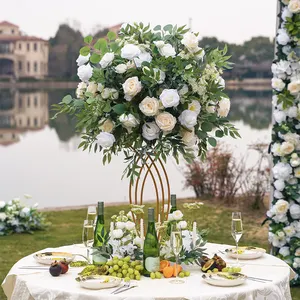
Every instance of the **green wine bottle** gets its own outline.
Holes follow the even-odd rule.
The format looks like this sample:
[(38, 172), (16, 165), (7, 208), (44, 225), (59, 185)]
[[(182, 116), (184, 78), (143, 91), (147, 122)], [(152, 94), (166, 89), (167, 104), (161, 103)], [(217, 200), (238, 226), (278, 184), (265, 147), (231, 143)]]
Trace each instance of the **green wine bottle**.
[(144, 243), (143, 254), (144, 267), (144, 271), (143, 275), (149, 277), (151, 272), (154, 272), (159, 271), (160, 259), (159, 244), (155, 227), (154, 208), (149, 208), (148, 211), (148, 226), (146, 235)]
[(171, 206), (170, 213), (172, 213), (177, 210), (176, 203), (176, 194), (171, 194)]

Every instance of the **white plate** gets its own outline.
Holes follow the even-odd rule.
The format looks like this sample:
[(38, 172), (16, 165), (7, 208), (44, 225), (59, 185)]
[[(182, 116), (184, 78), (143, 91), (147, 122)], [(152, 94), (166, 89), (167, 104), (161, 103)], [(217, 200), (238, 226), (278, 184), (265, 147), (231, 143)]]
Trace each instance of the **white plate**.
[(60, 261), (65, 259), (68, 262), (66, 263), (72, 262), (76, 255), (66, 252), (40, 252), (42, 253), (37, 253), (33, 255), (34, 259), (39, 263), (46, 265), (50, 265), (55, 261)]
[(242, 253), (236, 254), (236, 248), (231, 248), (226, 250), (227, 256), (234, 258), (237, 258), (237, 255), (239, 259), (247, 260), (254, 259), (258, 258), (262, 256), (266, 253), (266, 250), (262, 248), (252, 247), (239, 247), (238, 249), (242, 251)]
[(90, 275), (92, 276), (80, 277), (76, 278), (82, 288), (95, 290), (102, 289), (110, 288), (118, 286), (120, 284), (122, 280), (120, 278), (111, 276), (101, 275)]
[(237, 286), (243, 284), (246, 280), (246, 276), (241, 274), (238, 276), (233, 276), (236, 278), (232, 279), (229, 279), (222, 276), (227, 276), (231, 274), (223, 272), (219, 272), (217, 273), (207, 273), (202, 275), (203, 280), (209, 284), (211, 285), (224, 287), (228, 287)]

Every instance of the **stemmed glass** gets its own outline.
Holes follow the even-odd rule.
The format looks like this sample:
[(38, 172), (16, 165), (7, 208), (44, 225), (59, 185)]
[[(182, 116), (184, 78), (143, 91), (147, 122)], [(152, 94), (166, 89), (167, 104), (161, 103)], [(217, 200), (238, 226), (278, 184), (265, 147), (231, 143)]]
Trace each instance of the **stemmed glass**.
[(93, 220), (95, 223), (96, 219), (96, 215), (97, 211), (96, 206), (88, 206), (87, 213), (87, 220)]
[(92, 248), (94, 240), (94, 220), (84, 220), (83, 227), (82, 237), (82, 241), (84, 245), (87, 249), (87, 257), (89, 261), (90, 259), (90, 249)]
[(182, 249), (183, 244), (182, 243), (182, 236), (181, 231), (177, 226), (177, 224), (172, 224), (171, 229), (171, 235), (170, 239), (171, 247), (176, 258), (175, 273), (176, 278), (170, 281), (170, 283), (176, 284), (180, 284), (184, 283), (184, 280), (178, 279), (178, 265), (179, 255)]
[(236, 243), (236, 265), (239, 266), (238, 253), (238, 243), (243, 233), (243, 228), (242, 223), (241, 212), (234, 212), (232, 213), (232, 217), (231, 232), (233, 237)]

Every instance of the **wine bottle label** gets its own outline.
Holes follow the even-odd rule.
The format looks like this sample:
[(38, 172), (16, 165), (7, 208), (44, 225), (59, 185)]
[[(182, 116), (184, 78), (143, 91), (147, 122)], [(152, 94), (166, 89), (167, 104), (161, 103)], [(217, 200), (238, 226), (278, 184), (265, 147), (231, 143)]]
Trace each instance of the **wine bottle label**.
[(160, 260), (159, 257), (147, 257), (145, 261), (145, 267), (148, 272), (154, 272), (159, 271)]

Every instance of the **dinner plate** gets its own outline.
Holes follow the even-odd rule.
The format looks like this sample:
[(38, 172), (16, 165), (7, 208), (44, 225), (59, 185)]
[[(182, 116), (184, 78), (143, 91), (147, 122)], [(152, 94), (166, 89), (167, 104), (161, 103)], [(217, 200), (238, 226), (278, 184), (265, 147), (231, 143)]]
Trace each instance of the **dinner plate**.
[(237, 286), (243, 284), (246, 280), (246, 276), (242, 274), (234, 275), (224, 272), (218, 272), (216, 273), (207, 273), (202, 275), (203, 280), (209, 284), (211, 285), (224, 287), (228, 287)]
[(102, 289), (111, 288), (120, 285), (121, 281), (122, 281), (120, 278), (112, 276), (100, 275), (91, 275), (89, 276), (81, 276), (76, 278), (76, 279), (79, 283), (82, 288), (95, 290)]
[(262, 256), (266, 253), (266, 250), (262, 248), (247, 246), (249, 247), (239, 247), (238, 250), (238, 254), (237, 256), (236, 249), (237, 248), (233, 248), (227, 249), (225, 250), (228, 256), (233, 258), (237, 258), (246, 260), (249, 259), (254, 259), (258, 258)]
[(68, 262), (66, 263), (72, 262), (76, 255), (71, 254), (73, 253), (63, 252), (41, 252), (33, 255), (34, 259), (39, 263), (46, 265), (50, 265), (55, 261), (60, 261), (65, 259)]

